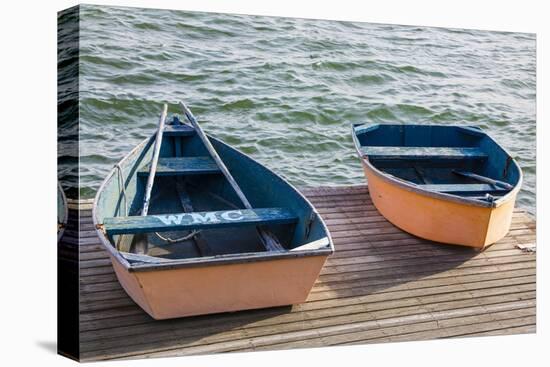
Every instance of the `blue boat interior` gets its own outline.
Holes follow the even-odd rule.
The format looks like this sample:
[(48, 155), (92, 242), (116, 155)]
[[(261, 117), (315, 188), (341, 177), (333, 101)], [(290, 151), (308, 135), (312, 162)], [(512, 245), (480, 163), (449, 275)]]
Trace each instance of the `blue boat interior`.
[(354, 138), (358, 151), (377, 169), (388, 175), (415, 185), (421, 189), (477, 200), (494, 201), (510, 192), (519, 182), (521, 175), (519, 168), (511, 156), (479, 128), (471, 127), (428, 125), (371, 125), (353, 124)]
[(200, 213), (204, 216), (224, 213), (245, 208), (237, 195), (191, 126), (182, 123), (175, 117), (165, 127), (156, 174), (147, 216), (140, 217), (155, 137), (144, 142), (123, 160), (106, 181), (96, 200), (96, 216), (98, 223), (102, 223), (106, 234), (114, 247), (122, 251), (130, 252), (129, 244), (133, 235), (146, 232), (149, 244), (146, 255), (166, 259), (184, 259), (223, 255), (268, 252), (259, 235), (258, 226), (274, 235), (285, 252), (303, 245), (329, 237), (325, 226), (310, 204), (282, 178), (249, 157), (218, 140), (210, 137), (211, 143), (254, 208), (244, 218), (230, 221), (222, 219), (204, 221), (195, 227), (191, 225), (152, 225), (152, 218), (157, 215), (171, 215), (175, 213)]

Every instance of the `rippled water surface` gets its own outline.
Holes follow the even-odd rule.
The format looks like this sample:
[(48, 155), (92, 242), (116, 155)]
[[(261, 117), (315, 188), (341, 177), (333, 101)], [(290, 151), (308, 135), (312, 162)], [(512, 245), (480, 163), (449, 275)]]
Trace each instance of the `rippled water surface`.
[[(86, 6), (81, 8), (80, 97), (81, 179), (83, 196), (92, 197), (109, 170), (140, 141), (154, 132), (162, 102), (185, 100), (208, 132), (243, 151), (299, 186), (359, 184), (364, 180), (359, 160), (354, 151), (349, 124), (356, 122), (478, 125), (483, 128), (512, 153), (524, 170), (525, 180), (518, 204), (533, 213), (535, 208), (535, 36), (531, 34), (463, 30), (374, 24), (141, 9)], [(179, 113), (174, 103), (168, 112)]]

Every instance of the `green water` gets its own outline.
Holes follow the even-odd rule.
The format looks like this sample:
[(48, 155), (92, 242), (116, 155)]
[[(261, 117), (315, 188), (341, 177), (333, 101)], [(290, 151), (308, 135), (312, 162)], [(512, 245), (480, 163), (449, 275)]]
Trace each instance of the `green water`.
[(181, 99), (190, 106), (207, 132), (243, 151), (299, 186), (360, 184), (365, 180), (352, 143), (349, 124), (358, 122), (478, 125), (486, 130), (517, 159), (526, 176), (518, 205), (535, 213), (535, 88), (535, 35), (528, 34), (265, 17), (126, 8), (84, 6), (81, 13), (80, 71), (80, 131), (81, 195), (91, 198), (109, 170), (140, 141), (154, 132), (162, 102), (173, 103), (168, 112), (177, 113), (176, 102)]

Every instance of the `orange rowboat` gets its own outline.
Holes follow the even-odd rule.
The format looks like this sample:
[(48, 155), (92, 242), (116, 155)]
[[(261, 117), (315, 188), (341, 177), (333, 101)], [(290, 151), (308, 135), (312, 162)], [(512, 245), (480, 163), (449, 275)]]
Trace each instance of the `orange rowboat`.
[(516, 197), (522, 183), (522, 172), (515, 160), (490, 137), (479, 128), (469, 127), (426, 125), (369, 125), (357, 124), (352, 127), (352, 135), (365, 172), (371, 197), (375, 206), (382, 215), (396, 226), (416, 236), (443, 243), (467, 246), (481, 249), (501, 239), (509, 230)]

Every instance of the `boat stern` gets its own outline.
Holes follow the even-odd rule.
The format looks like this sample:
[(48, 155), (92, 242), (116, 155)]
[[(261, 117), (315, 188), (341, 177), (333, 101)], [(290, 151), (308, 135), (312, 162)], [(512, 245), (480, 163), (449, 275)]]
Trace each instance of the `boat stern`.
[(194, 266), (169, 269), (138, 271), (124, 268), (115, 257), (111, 259), (120, 283), (133, 300), (152, 317), (157, 320), (225, 312), (298, 304), (306, 300), (329, 254), (325, 255), (290, 257), (271, 260), (204, 266)]

